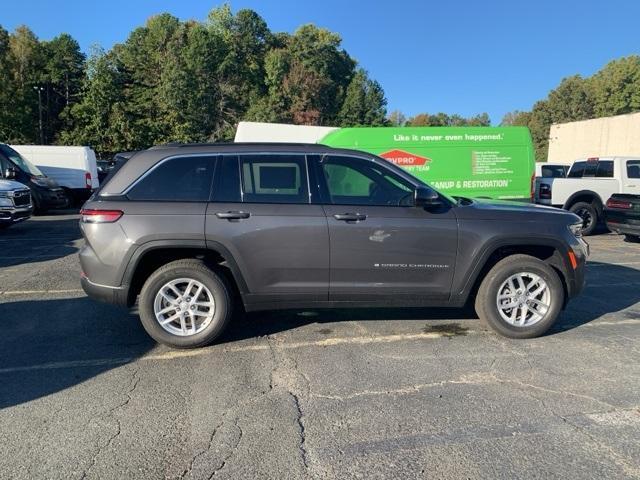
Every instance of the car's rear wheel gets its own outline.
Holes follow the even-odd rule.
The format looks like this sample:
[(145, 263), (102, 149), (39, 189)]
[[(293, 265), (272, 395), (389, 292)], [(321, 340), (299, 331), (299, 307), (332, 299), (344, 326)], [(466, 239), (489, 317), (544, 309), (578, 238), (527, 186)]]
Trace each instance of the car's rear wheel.
[(532, 338), (544, 334), (555, 322), (564, 302), (564, 288), (556, 271), (549, 265), (534, 257), (519, 254), (507, 257), (496, 264), (483, 279), (476, 298), (476, 311), (481, 319), (497, 332), (509, 338)]
[(570, 207), (569, 211), (581, 217), (583, 221), (582, 234), (586, 236), (591, 235), (597, 227), (599, 219), (596, 208), (592, 204), (585, 202), (578, 202)]
[(156, 270), (146, 281), (141, 291), (139, 301), (139, 309), (141, 321), (145, 329), (156, 341), (175, 348), (195, 348), (209, 344), (219, 337), (227, 325), (232, 314), (231, 290), (228, 286), (224, 277), (206, 266), (202, 261), (195, 259), (185, 259), (172, 262)]

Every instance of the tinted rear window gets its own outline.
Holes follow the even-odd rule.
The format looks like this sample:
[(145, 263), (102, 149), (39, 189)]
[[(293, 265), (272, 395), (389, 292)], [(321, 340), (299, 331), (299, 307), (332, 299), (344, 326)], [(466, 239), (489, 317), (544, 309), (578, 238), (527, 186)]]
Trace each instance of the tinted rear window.
[(215, 157), (205, 156), (190, 156), (188, 157), (176, 157), (161, 162), (151, 169), (128, 191), (127, 196), (130, 200), (148, 201), (165, 201), (169, 202), (184, 201), (208, 201), (211, 187)]
[(599, 161), (597, 166), (596, 177), (613, 178), (614, 170), (614, 165), (613, 161), (609, 160)]
[(630, 178), (640, 178), (640, 160), (630, 160), (626, 162), (627, 173), (627, 177)]

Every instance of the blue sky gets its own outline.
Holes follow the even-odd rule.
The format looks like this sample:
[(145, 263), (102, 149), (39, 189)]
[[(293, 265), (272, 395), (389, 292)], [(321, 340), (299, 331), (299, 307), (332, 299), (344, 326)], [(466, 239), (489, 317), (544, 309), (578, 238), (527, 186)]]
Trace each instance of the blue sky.
[[(640, 1), (609, 0), (605, 2), (592, 0), (480, 1), (403, 1), (235, 0), (230, 2), (233, 9), (251, 8), (263, 16), (273, 31), (292, 31), (303, 23), (313, 23), (339, 33), (346, 49), (384, 87), (389, 103), (389, 110), (399, 109), (409, 116), (423, 111), (457, 113), (467, 116), (486, 111), (497, 125), (505, 112), (517, 109), (529, 109), (533, 102), (544, 97), (563, 77), (575, 74), (590, 75), (612, 59), (640, 52)], [(106, 48), (125, 40), (130, 31), (155, 13), (168, 12), (182, 19), (204, 19), (208, 11), (221, 3), (192, 0), (113, 0), (103, 1), (71, 0), (0, 0), (1, 10), (0, 25), (9, 30), (26, 23), (41, 39), (49, 39), (62, 32), (68, 32), (78, 40), (85, 51), (96, 42)]]

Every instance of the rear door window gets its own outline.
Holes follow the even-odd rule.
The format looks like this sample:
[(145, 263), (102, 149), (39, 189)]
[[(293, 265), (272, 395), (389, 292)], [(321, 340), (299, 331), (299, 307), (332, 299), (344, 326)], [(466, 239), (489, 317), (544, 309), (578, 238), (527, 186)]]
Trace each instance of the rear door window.
[(603, 161), (599, 161), (597, 165), (596, 177), (605, 178), (613, 178), (614, 174), (614, 162), (611, 160), (605, 160)]
[(629, 178), (640, 178), (640, 160), (629, 160), (626, 162), (627, 176)]
[(571, 168), (568, 175), (568, 178), (582, 178), (582, 177), (584, 173), (586, 162), (575, 162)]
[(208, 201), (210, 193), (215, 157), (209, 156), (186, 156), (170, 158), (157, 164), (130, 187), (127, 196), (130, 200), (145, 201), (186, 202), (201, 202)]
[(240, 170), (243, 201), (249, 203), (274, 203), (297, 204), (308, 204), (310, 200), (307, 175), (306, 157), (302, 154), (247, 154), (240, 156)]

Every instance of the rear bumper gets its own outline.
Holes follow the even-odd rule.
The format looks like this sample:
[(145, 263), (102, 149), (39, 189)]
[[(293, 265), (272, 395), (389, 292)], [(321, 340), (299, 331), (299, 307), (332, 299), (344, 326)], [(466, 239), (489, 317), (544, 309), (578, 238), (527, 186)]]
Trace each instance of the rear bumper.
[(127, 301), (128, 287), (114, 287), (96, 284), (92, 282), (85, 275), (81, 275), (81, 286), (85, 293), (91, 298), (98, 301), (123, 306), (127, 306)]
[(34, 196), (36, 196), (39, 203), (38, 204), (39, 208), (46, 209), (60, 209), (65, 208), (69, 206), (69, 200), (63, 189), (56, 189), (54, 190), (41, 190), (34, 192)]
[(607, 221), (607, 228), (612, 231), (618, 234), (636, 235), (640, 236), (640, 226), (632, 225), (624, 223), (611, 222)]

